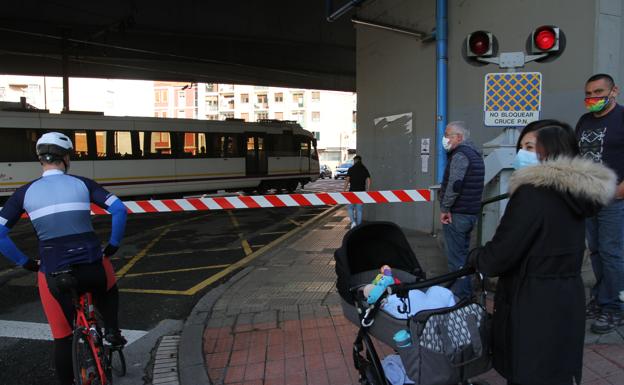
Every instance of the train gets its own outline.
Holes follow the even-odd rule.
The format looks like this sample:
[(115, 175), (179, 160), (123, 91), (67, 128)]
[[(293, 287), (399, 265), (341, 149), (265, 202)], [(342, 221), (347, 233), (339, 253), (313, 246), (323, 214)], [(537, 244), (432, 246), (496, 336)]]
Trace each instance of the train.
[(121, 117), (90, 113), (66, 113), (54, 114), (39, 110), (25, 111), (5, 111), (0, 111), (0, 203), (4, 202), (19, 187), (41, 176), (41, 168), (36, 155), (35, 146), (37, 139), (46, 132), (59, 131), (69, 136), (74, 144), (69, 173), (94, 179), (105, 188), (120, 197), (147, 199), (158, 197), (178, 197), (221, 190), (263, 194), (272, 189), (294, 191), (299, 185), (303, 186), (319, 178), (319, 163), (316, 140), (312, 134), (293, 121), (266, 120), (247, 122), (240, 119), (229, 119), (224, 121), (139, 117)]

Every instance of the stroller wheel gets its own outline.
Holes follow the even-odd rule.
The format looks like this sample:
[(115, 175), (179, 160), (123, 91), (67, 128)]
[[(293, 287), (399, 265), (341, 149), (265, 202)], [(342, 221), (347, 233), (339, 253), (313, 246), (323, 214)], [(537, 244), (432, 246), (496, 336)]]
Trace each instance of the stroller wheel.
[(358, 370), (360, 377), (359, 382), (363, 385), (388, 385), (379, 359), (374, 346), (370, 338), (367, 334), (362, 333), (360, 341), (359, 337), (354, 346), (353, 356), (355, 368)]

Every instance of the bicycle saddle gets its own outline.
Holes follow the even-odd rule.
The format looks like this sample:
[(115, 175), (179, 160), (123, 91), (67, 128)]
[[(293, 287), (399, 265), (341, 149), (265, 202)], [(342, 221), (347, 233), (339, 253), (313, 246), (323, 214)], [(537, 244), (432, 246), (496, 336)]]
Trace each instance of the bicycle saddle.
[(78, 283), (76, 278), (69, 272), (63, 272), (59, 274), (54, 276), (56, 284), (59, 290), (64, 291), (73, 289), (77, 287)]

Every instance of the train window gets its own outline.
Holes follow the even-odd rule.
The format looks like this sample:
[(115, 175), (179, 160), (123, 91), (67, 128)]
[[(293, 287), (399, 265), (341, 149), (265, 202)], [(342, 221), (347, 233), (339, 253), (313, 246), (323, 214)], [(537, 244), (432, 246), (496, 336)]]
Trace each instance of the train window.
[(141, 158), (146, 154), (145, 151), (145, 132), (141, 131), (138, 133), (139, 151), (138, 157)]
[(183, 146), (182, 157), (206, 157), (206, 135), (203, 133), (188, 133), (183, 133)]
[(89, 151), (88, 153), (87, 132), (85, 131), (74, 131), (73, 134), (74, 150), (74, 154), (72, 158), (75, 160), (83, 160), (88, 159)]
[(277, 157), (298, 156), (298, 149), (295, 149), (294, 143), (292, 135), (287, 135), (284, 134), (280, 135), (268, 135), (268, 155), (272, 157)]
[(105, 131), (96, 131), (95, 135), (96, 141), (96, 150), (97, 158), (106, 158), (107, 154), (107, 132)]
[(172, 154), (171, 137), (169, 132), (151, 132), (150, 139), (150, 151), (149, 153), (150, 157), (170, 157)]
[(241, 140), (240, 135), (234, 134), (229, 134), (222, 136), (223, 152), (223, 157), (229, 158), (232, 157), (241, 157)]
[(309, 142), (307, 141), (301, 141), (300, 144), (300, 156), (303, 157), (309, 157), (310, 155), (310, 151)]
[(4, 128), (0, 130), (0, 136), (3, 140), (0, 140), (0, 162), (17, 162), (34, 161), (36, 160), (35, 145), (37, 137), (34, 131), (21, 129), (16, 129)]
[(129, 131), (115, 131), (114, 134), (114, 158), (118, 159), (121, 158), (132, 158), (133, 156), (131, 134)]

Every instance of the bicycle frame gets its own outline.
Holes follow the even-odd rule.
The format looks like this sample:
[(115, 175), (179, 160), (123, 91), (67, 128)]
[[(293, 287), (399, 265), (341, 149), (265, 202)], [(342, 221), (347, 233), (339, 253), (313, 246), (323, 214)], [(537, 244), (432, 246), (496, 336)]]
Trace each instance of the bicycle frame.
[(110, 379), (107, 378), (106, 372), (101, 359), (105, 356), (104, 346), (101, 342), (102, 337), (98, 334), (97, 327), (97, 321), (95, 315), (94, 307), (92, 299), (92, 294), (89, 292), (84, 293), (75, 301), (76, 313), (74, 329), (76, 330), (80, 329), (84, 335), (89, 344), (89, 347), (93, 353), (100, 378), (104, 384), (108, 384)]

